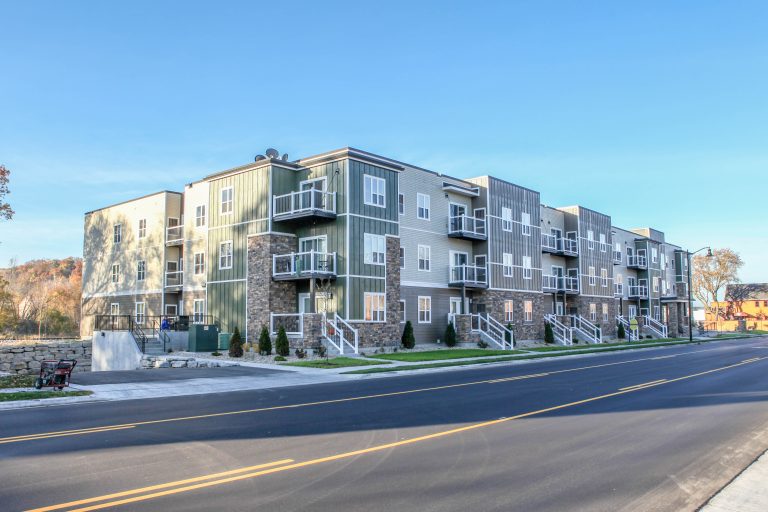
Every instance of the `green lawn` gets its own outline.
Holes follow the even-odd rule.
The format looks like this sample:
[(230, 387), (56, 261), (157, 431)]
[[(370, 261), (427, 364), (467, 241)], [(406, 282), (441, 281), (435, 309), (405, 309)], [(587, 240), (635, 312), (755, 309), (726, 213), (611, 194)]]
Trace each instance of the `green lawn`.
[(371, 359), (380, 359), (405, 362), (414, 362), (458, 359), (488, 356), (500, 356), (524, 353), (520, 351), (479, 349), (452, 349), (436, 350), (416, 352), (400, 352), (370, 356)]
[(685, 340), (685, 338), (666, 338), (664, 339), (644, 340), (632, 342), (619, 342), (613, 343), (609, 342), (601, 344), (581, 344), (570, 346), (557, 345), (540, 347), (533, 347), (525, 350), (539, 352), (547, 352), (567, 350), (577, 350), (594, 349), (600, 347), (609, 347), (632, 346), (651, 344), (666, 344), (673, 342)]
[(389, 364), (388, 362), (371, 360), (371, 359), (345, 357), (341, 356), (325, 360), (327, 359), (320, 359), (287, 363), (282, 364), (285, 366), (292, 366), (316, 368), (326, 369), (348, 367)]
[(34, 382), (37, 376), (29, 375), (10, 375), (6, 376), (0, 377), (0, 389), (34, 387)]
[(28, 391), (8, 393), (0, 393), (0, 402), (41, 399), (65, 397), (78, 396), (84, 396), (91, 395), (92, 391), (76, 390), (74, 391)]

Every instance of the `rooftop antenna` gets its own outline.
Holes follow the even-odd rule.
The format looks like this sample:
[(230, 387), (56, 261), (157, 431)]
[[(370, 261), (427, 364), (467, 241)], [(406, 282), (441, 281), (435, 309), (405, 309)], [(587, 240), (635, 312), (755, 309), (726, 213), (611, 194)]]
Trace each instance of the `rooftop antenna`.
[(279, 153), (276, 149), (272, 148), (268, 148), (265, 153), (267, 157), (271, 159), (275, 159), (279, 158)]
[(282, 160), (287, 162), (288, 160), (288, 154), (286, 153), (284, 153), (281, 158)]
[(263, 155), (260, 154), (255, 156), (254, 161), (257, 162), (263, 160), (264, 160), (267, 158)]

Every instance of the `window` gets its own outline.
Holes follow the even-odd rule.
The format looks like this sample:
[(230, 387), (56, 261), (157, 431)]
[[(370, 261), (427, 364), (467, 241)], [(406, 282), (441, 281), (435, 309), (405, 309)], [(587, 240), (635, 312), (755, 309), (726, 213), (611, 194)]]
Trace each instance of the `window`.
[(143, 324), (145, 320), (146, 311), (145, 302), (135, 302), (135, 320), (137, 324)]
[(228, 269), (232, 268), (233, 264), (233, 242), (231, 241), (220, 242), (219, 257), (219, 269)]
[(399, 250), (399, 265), (401, 269), (405, 268), (405, 251), (404, 247), (401, 246)]
[(220, 213), (223, 215), (231, 214), (233, 211), (233, 187), (228, 187), (221, 189), (220, 196)]
[(364, 175), (364, 200), (365, 204), (371, 205), (384, 208), (385, 206), (385, 197), (386, 191), (384, 179), (368, 175)]
[(202, 227), (206, 225), (206, 209), (205, 205), (199, 205), (196, 207), (195, 218), (195, 227)]
[(522, 212), (521, 215), (522, 230), (522, 234), (526, 236), (531, 236), (531, 218), (530, 213)]
[(119, 283), (120, 279), (120, 265), (118, 264), (113, 264), (111, 268), (111, 282), (114, 283)]
[(594, 303), (590, 303), (589, 307), (590, 313), (590, 320), (594, 323), (597, 319), (597, 313), (596, 304)]
[(418, 247), (418, 271), (430, 271), (431, 261), (431, 250), (430, 246), (420, 245)]
[(658, 251), (656, 248), (652, 248), (651, 251), (652, 258), (652, 262), (655, 263), (658, 261)]
[(503, 269), (503, 275), (507, 277), (513, 277), (513, 255), (509, 253), (503, 253), (502, 263)]
[(137, 262), (137, 281), (143, 281), (145, 280), (146, 272), (146, 265), (144, 260), (141, 260)]
[(660, 266), (663, 270), (667, 268), (666, 259), (666, 255), (663, 251), (660, 255)]
[(603, 287), (607, 287), (608, 285), (608, 273), (607, 269), (603, 268), (601, 270), (601, 286)]
[(655, 276), (652, 279), (653, 292), (658, 292), (659, 290), (659, 278)]
[(405, 211), (405, 205), (404, 194), (400, 193), (399, 195), (398, 193), (398, 211), (400, 215), (404, 215)]
[(406, 301), (404, 300), (399, 300), (400, 323), (405, 323), (406, 321)]
[(763, 300), (763, 305), (764, 307), (768, 307), (768, 300), (764, 301)]
[(602, 233), (600, 235), (599, 233), (600, 247), (600, 251), (602, 252), (606, 252), (607, 250), (606, 235)]
[(200, 323), (204, 321), (205, 309), (205, 299), (195, 299), (193, 303), (193, 322)]
[(365, 233), (364, 236), (364, 262), (368, 264), (383, 265), (385, 264), (385, 248), (386, 244), (384, 236)]
[(654, 318), (656, 321), (660, 321), (660, 307), (658, 306), (654, 306)]
[(504, 303), (504, 317), (506, 322), (513, 322), (513, 301), (511, 300), (505, 300)]
[(120, 313), (120, 308), (119, 303), (111, 303), (110, 308), (110, 315), (114, 316), (118, 316)]
[(146, 237), (146, 230), (147, 224), (146, 219), (140, 219), (138, 225), (138, 239), (142, 239)]
[(502, 230), (507, 231), (512, 231), (512, 211), (510, 208), (502, 207)]
[(417, 193), (417, 216), (419, 219), (430, 220), (430, 196), (425, 194)]
[(113, 227), (113, 242), (116, 244), (121, 243), (122, 239), (122, 225), (120, 224), (115, 224)]
[(427, 296), (418, 296), (418, 323), (431, 323), (431, 297)]
[(590, 265), (588, 274), (589, 278), (589, 285), (591, 286), (595, 286), (596, 282), (595, 267), (591, 266)]
[(526, 279), (532, 279), (531, 257), (529, 256), (523, 256), (523, 278)]
[(594, 250), (595, 244), (594, 236), (594, 232), (591, 230), (587, 230), (588, 247), (590, 250)]
[(606, 322), (609, 320), (608, 304), (604, 304), (606, 303), (602, 304), (602, 311), (603, 321)]
[(385, 293), (364, 293), (364, 318), (366, 321), (379, 322), (383, 322), (385, 319)]
[(524, 301), (524, 317), (526, 322), (532, 322), (533, 320), (533, 310), (532, 301)]
[(194, 254), (194, 275), (200, 275), (205, 273), (205, 254), (201, 252)]

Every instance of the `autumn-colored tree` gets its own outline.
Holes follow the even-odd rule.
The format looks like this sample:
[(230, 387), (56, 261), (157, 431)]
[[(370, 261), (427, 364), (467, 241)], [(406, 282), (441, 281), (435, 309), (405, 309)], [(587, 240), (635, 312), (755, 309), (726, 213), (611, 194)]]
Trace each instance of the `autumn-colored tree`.
[(719, 301), (720, 294), (727, 285), (739, 282), (738, 271), (743, 265), (743, 261), (735, 251), (727, 248), (714, 249), (711, 256), (698, 255), (694, 256), (692, 264), (692, 295), (705, 306), (706, 311), (719, 320), (721, 313), (721, 305)]
[(13, 217), (14, 213), (9, 203), (5, 201), (5, 198), (10, 192), (8, 185), (11, 172), (4, 165), (0, 165), (0, 219), (9, 220)]

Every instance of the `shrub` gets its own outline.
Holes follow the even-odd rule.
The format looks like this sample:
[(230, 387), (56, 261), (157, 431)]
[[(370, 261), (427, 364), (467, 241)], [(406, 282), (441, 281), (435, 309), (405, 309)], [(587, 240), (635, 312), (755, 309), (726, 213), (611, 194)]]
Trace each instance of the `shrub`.
[(405, 325), (401, 340), (403, 348), (410, 349), (414, 348), (415, 344), (415, 340), (412, 323), (409, 319), (405, 324)]
[(326, 358), (327, 360), (327, 350), (325, 346), (321, 344), (319, 344), (315, 349), (315, 354), (320, 358)]
[(484, 349), (488, 348), (489, 344), (482, 340), (481, 340), (477, 343), (478, 348)]
[(456, 332), (452, 322), (448, 322), (445, 333), (445, 343), (447, 347), (453, 347), (457, 344)]
[(289, 341), (287, 335), (283, 326), (280, 326), (278, 330), (275, 346), (275, 350), (278, 355), (284, 357), (288, 356), (290, 352)]
[(265, 356), (271, 355), (272, 351), (272, 345), (270, 336), (268, 330), (266, 326), (262, 326), (262, 327), (258, 343), (258, 350), (260, 355)]
[(286, 358), (282, 356), (278, 355), (276, 357), (275, 355), (274, 361), (278, 362), (282, 362), (286, 361)]
[(513, 327), (511, 323), (508, 323), (506, 327), (509, 332), (510, 333), (505, 333), (505, 341), (509, 343), (513, 342), (512, 341), (512, 337)]
[(552, 344), (555, 342), (554, 333), (551, 324), (547, 322), (546, 324), (545, 322), (545, 330), (544, 339), (545, 343)]
[(620, 339), (624, 339), (626, 336), (626, 332), (624, 327), (622, 323), (619, 323), (617, 331), (617, 337)]
[(238, 358), (243, 356), (243, 342), (239, 330), (236, 326), (230, 339), (229, 348), (229, 356), (231, 357)]
[(212, 356), (218, 356), (216, 357), (223, 355), (220, 352), (216, 351), (211, 353)]
[(295, 351), (295, 356), (299, 359), (304, 359), (306, 356), (307, 355), (305, 350), (300, 348), (297, 348)]

